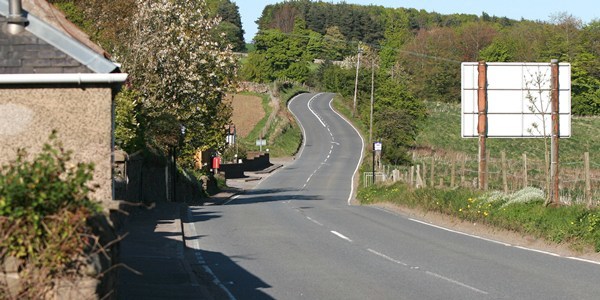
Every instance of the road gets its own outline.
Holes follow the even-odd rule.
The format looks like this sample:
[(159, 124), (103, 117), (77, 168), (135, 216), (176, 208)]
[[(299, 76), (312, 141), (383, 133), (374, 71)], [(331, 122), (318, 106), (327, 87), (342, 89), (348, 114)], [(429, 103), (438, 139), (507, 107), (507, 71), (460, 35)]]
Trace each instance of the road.
[(355, 130), (330, 108), (332, 94), (303, 94), (292, 100), (288, 106), (304, 129), (305, 140), (299, 156), (294, 162), (264, 180), (253, 190), (221, 206), (193, 207), (193, 216), (204, 258), (216, 276), (235, 298), (240, 299), (598, 299), (600, 294), (600, 265), (538, 252), (439, 228), (379, 208), (349, 205), (352, 191), (352, 177), (356, 170), (364, 143)]

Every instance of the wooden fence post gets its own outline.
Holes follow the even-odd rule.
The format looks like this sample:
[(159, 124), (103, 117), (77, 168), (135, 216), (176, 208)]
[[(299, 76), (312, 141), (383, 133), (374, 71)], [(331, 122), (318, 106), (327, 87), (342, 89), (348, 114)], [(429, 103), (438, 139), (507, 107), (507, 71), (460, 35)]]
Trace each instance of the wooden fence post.
[(415, 186), (418, 188), (423, 188), (423, 181), (420, 174), (420, 165), (417, 164), (416, 169), (416, 182)]
[(430, 176), (431, 176), (430, 182), (432, 187), (436, 186), (435, 185), (435, 156), (432, 156), (431, 161), (431, 172)]
[(487, 191), (489, 186), (489, 173), (490, 151), (487, 151), (485, 155), (486, 164), (485, 165), (485, 178), (486, 178), (484, 182), (484, 190)]
[(506, 156), (506, 152), (503, 150), (501, 153), (501, 161), (502, 173), (502, 177), (504, 193), (507, 194), (508, 192), (507, 173)]
[(427, 169), (426, 164), (427, 163), (423, 162), (423, 167), (422, 165), (423, 173), (423, 178), (422, 176), (423, 183), (423, 187), (426, 187), (427, 185), (426, 179), (427, 175)]
[(415, 167), (413, 166), (410, 167), (409, 184), (410, 186), (414, 186), (414, 171)]
[(461, 173), (460, 186), (462, 187), (464, 186), (465, 178), (465, 168), (467, 157), (465, 156), (462, 157), (461, 169)]
[(584, 155), (584, 162), (585, 182), (585, 196), (588, 207), (592, 206), (591, 182), (590, 165), (589, 152), (585, 152)]
[(529, 187), (528, 186), (528, 176), (527, 159), (527, 154), (525, 153), (524, 152), (522, 156), (523, 158), (523, 168), (524, 166), (523, 173), (523, 188)]
[(451, 165), (451, 173), (450, 188), (454, 188), (455, 184), (455, 160), (452, 160)]

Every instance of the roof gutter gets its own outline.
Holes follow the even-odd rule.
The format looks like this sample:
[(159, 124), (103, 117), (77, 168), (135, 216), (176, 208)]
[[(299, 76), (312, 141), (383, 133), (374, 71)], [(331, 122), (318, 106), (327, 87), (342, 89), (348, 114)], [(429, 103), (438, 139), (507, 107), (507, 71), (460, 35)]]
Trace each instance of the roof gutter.
[(128, 76), (128, 73), (110, 73), (106, 74), (84, 73), (78, 73), (76, 74), (0, 74), (0, 85), (13, 85), (22, 84), (26, 85), (33, 84), (92, 84), (108, 84), (106, 85), (120, 84), (124, 83)]

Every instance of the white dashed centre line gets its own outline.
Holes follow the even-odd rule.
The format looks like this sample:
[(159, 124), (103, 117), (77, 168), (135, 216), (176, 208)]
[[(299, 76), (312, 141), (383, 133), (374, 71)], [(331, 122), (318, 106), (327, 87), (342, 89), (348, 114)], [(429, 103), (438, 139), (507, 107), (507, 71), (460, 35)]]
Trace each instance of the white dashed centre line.
[(349, 242), (351, 242), (353, 241), (349, 238), (343, 235), (342, 234), (335, 231), (329, 231), (333, 234), (339, 237), (340, 238), (345, 240)]
[(385, 259), (400, 265), (404, 266), (408, 266), (409, 265), (405, 263), (394, 259), (386, 255), (371, 249), (366, 249), (370, 252)]

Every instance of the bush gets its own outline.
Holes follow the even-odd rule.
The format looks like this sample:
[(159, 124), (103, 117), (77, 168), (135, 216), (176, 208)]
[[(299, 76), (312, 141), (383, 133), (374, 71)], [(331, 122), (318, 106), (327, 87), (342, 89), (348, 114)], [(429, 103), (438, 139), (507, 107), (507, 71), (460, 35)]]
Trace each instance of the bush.
[(22, 149), (18, 151), (17, 158), (7, 165), (3, 166), (0, 175), (0, 250), (0, 258), (13, 257), (26, 261), (44, 269), (51, 275), (74, 271), (80, 255), (94, 245), (94, 238), (86, 222), (89, 216), (100, 211), (99, 204), (88, 197), (92, 189), (87, 183), (92, 179), (93, 165), (82, 163), (71, 165), (71, 151), (66, 151), (56, 139), (56, 135), (54, 131), (50, 137), (51, 144), (45, 144), (42, 151), (32, 160), (28, 162), (26, 152)]

